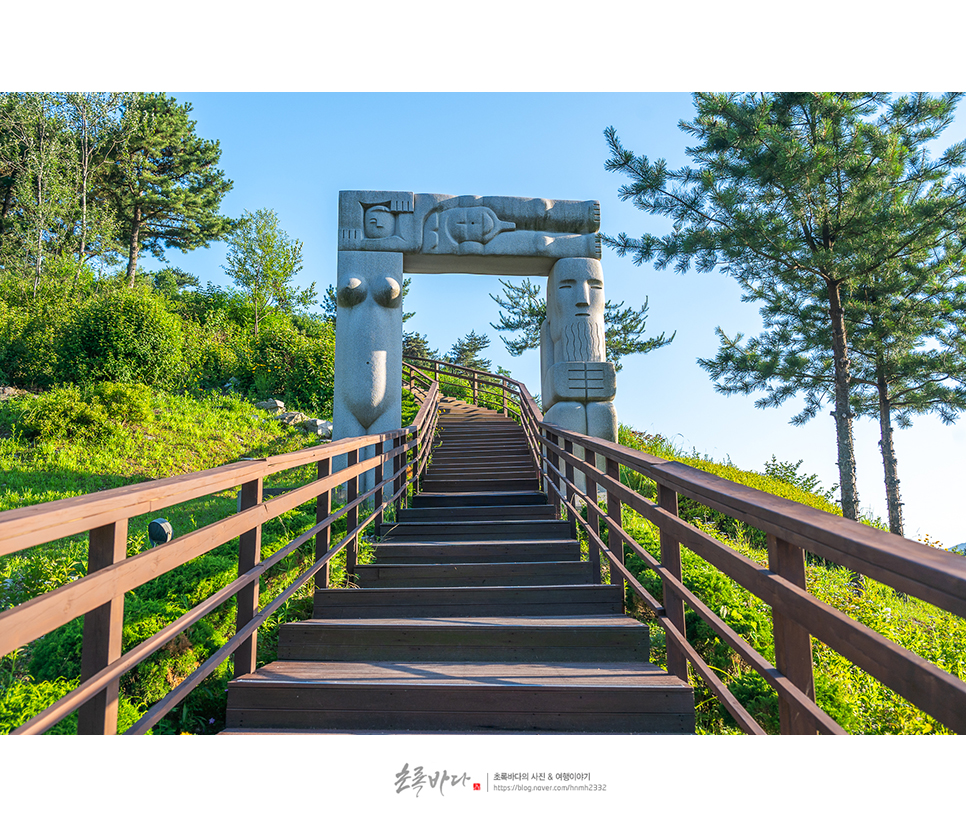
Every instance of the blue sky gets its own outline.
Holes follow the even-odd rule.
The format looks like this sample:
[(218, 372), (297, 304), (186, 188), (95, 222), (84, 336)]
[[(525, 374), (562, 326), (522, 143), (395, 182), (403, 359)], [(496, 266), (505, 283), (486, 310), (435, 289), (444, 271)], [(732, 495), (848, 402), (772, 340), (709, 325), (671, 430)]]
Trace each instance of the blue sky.
[[(222, 143), (221, 167), (235, 185), (221, 206), (231, 217), (258, 208), (274, 208), (285, 231), (303, 241), (304, 270), (296, 277), (303, 286), (314, 281), (320, 291), (335, 280), (338, 191), (376, 189), (453, 194), (505, 195), (601, 201), (602, 230), (609, 234), (667, 230), (667, 221), (641, 213), (616, 196), (625, 179), (603, 169), (608, 153), (602, 130), (613, 124), (626, 147), (651, 158), (664, 157), (672, 167), (686, 163), (686, 136), (676, 125), (693, 114), (690, 93), (171, 93), (192, 105), (198, 134)], [(639, 430), (664, 435), (678, 445), (758, 471), (770, 457), (802, 463), (801, 471), (818, 474), (826, 487), (838, 481), (832, 419), (826, 411), (801, 428), (788, 425), (797, 407), (757, 410), (751, 397), (718, 395), (695, 359), (714, 355), (718, 345), (715, 328), (752, 335), (761, 331), (756, 307), (741, 303), (736, 283), (723, 275), (655, 271), (605, 249), (602, 259), (607, 297), (638, 308), (649, 299), (648, 334), (678, 332), (673, 344), (647, 355), (627, 358), (618, 380), (617, 408), (620, 421)], [(966, 540), (966, 525), (959, 524), (955, 489), (966, 446), (966, 424), (947, 428), (928, 416), (896, 434), (899, 468), (909, 537), (929, 535), (949, 546)], [(507, 354), (490, 323), (498, 320), (498, 307), (488, 296), (501, 290), (497, 277), (462, 275), (416, 276), (407, 299), (407, 310), (417, 313), (406, 328), (421, 332), (443, 352), (470, 330), (491, 336), (489, 357), (539, 392), (537, 350), (515, 359)], [(885, 516), (884, 490), (876, 424), (864, 419), (855, 428), (860, 501), (866, 511)], [(170, 254), (170, 261), (208, 281), (225, 285), (225, 243), (216, 243), (206, 250)], [(943, 137), (943, 146), (963, 138), (966, 120), (963, 116)]]

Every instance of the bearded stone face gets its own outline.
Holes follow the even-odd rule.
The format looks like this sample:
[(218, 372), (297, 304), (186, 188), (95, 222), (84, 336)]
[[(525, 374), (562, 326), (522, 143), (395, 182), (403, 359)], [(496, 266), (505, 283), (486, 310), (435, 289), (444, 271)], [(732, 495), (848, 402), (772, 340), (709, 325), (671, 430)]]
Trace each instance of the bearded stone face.
[(548, 281), (547, 312), (551, 338), (555, 344), (554, 361), (570, 361), (601, 362), (605, 360), (604, 327), (604, 296), (602, 270), (599, 260), (583, 258), (567, 258), (557, 262), (551, 271)]

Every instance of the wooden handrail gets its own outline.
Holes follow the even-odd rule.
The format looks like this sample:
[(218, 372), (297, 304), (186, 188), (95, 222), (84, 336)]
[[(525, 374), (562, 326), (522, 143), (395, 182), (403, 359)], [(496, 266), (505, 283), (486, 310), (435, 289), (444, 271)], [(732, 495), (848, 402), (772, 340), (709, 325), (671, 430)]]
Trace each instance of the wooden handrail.
[[(472, 382), (479, 400), (490, 386), (501, 395), (498, 405), (519, 420), (545, 488), (556, 507), (588, 540), (590, 558), (600, 580), (602, 554), (612, 582), (623, 582), (652, 612), (667, 636), (669, 671), (687, 678), (690, 669), (700, 676), (746, 733), (764, 732), (689, 642), (684, 621), (685, 607), (698, 616), (778, 693), (782, 733), (842, 733), (842, 729), (814, 703), (810, 640), (815, 637), (953, 730), (966, 733), (966, 683), (811, 595), (804, 585), (804, 550), (962, 616), (966, 616), (966, 559), (670, 461), (547, 423), (522, 382), (437, 360), (421, 360), (433, 366), (436, 379), (412, 365), (410, 381), (427, 389), (414, 424), (394, 432), (340, 441), (301, 451), (0, 514), (0, 554), (92, 529), (103, 531), (104, 567), (79, 580), (0, 615), (0, 655), (82, 614), (101, 610), (140, 584), (317, 496), (328, 496), (337, 485), (349, 484), (350, 500), (335, 514), (317, 509), (317, 524), (263, 562), (259, 562), (178, 621), (123, 656), (99, 661), (101, 667), (74, 691), (20, 730), (32, 733), (99, 692), (108, 692), (107, 705), (96, 707), (109, 717), (110, 685), (145, 656), (179, 624), (196, 622), (214, 603), (250, 588), (269, 567), (315, 535), (317, 560), (282, 595), (323, 572), (335, 552), (352, 551), (362, 530), (417, 487), (430, 457), (438, 419), (441, 375)], [(115, 559), (110, 545), (121, 538), (112, 524), (124, 525), (130, 517), (236, 486), (259, 481), (270, 474), (312, 463), (318, 464), (318, 479), (131, 559)], [(680, 547), (686, 547), (773, 608), (775, 661), (767, 660), (687, 587), (680, 572)], [(766, 568), (679, 517), (676, 509), (681, 495), (766, 532), (770, 562)], [(622, 527), (621, 508), (626, 507), (658, 527), (662, 553), (651, 554)], [(625, 550), (636, 555), (663, 582), (664, 602), (659, 603), (623, 563)], [(218, 657), (239, 649), (281, 603), (278, 598), (242, 624)], [(621, 466), (657, 483), (658, 501), (651, 501), (620, 481)], [(176, 689), (150, 710), (133, 730), (143, 732), (184, 696)], [(377, 485), (357, 497), (351, 486), (370, 469), (382, 473)], [(349, 519), (349, 531), (333, 546), (324, 538), (336, 517)], [(214, 654), (181, 685), (194, 688), (216, 664)], [(354, 517), (362, 502), (378, 496), (374, 514), (360, 521)], [(337, 454), (349, 454), (350, 465), (333, 475), (328, 467)], [(351, 460), (361, 449), (378, 444), (381, 453), (353, 464)], [(606, 508), (598, 507), (598, 488), (606, 494)], [(577, 484), (579, 472), (586, 478), (586, 491)]]
[[(811, 634), (956, 732), (966, 732), (966, 683), (810, 595), (804, 587), (804, 551), (851, 569), (959, 616), (966, 616), (966, 562), (962, 558), (696, 469), (603, 440), (571, 432), (546, 422), (523, 383), (514, 383), (519, 393), (520, 419), (554, 505), (571, 515), (587, 537), (591, 559), (597, 551), (605, 554), (613, 578), (619, 575), (652, 610), (657, 604), (622, 564), (625, 545), (637, 554), (664, 581), (665, 599), (682, 606), (679, 614), (661, 605), (655, 613), (668, 638), (669, 663), (676, 658), (683, 675), (690, 663), (747, 733), (761, 731), (699, 657), (685, 638), (683, 605), (693, 609), (778, 692), (782, 732), (843, 732), (814, 703), (811, 664)], [(683, 584), (675, 554), (684, 545), (772, 607), (775, 623), (776, 663), (767, 662)], [(769, 545), (769, 568), (762, 567), (677, 516), (677, 496), (684, 496), (766, 532)], [(621, 526), (619, 508), (622, 502), (658, 527), (663, 542), (660, 560), (648, 554)], [(620, 465), (657, 483), (659, 501), (653, 503), (619, 481)], [(608, 492), (608, 511), (597, 508), (597, 486)], [(572, 472), (583, 472), (589, 491), (578, 491)], [(595, 526), (605, 524), (614, 546), (607, 547)], [(577, 500), (588, 508), (588, 523), (579, 516)], [(595, 465), (598, 455), (605, 461), (603, 470)], [(575, 447), (583, 449), (587, 460), (574, 453)]]
[[(439, 385), (433, 382), (413, 423), (396, 431), (343, 440), (259, 460), (242, 461), (217, 468), (0, 513), (0, 555), (91, 530), (92, 556), (95, 540), (105, 555), (92, 559), (89, 575), (0, 614), (0, 656), (8, 653), (81, 615), (88, 619), (118, 602), (128, 592), (233, 538), (240, 538), (240, 575), (177, 620), (119, 657), (121, 619), (114, 611), (95, 630), (85, 628), (84, 656), (92, 658), (79, 686), (22, 726), (16, 733), (42, 733), (71, 712), (80, 709), (79, 731), (109, 733), (116, 732), (117, 681), (124, 674), (232, 596), (239, 598), (237, 634), (149, 711), (129, 732), (145, 732), (231, 654), (235, 654), (237, 674), (253, 663), (257, 629), (290, 595), (326, 567), (335, 554), (354, 547), (360, 534), (388, 508), (400, 503), (426, 462), (438, 414)], [(241, 511), (131, 558), (124, 558), (127, 524), (128, 518), (238, 486), (243, 488)], [(262, 562), (258, 557), (258, 533), (264, 523), (320, 496), (325, 498), (325, 511), (317, 505), (316, 524)], [(317, 555), (312, 566), (262, 610), (257, 609), (258, 577), (315, 536)], [(261, 483), (265, 476), (316, 463), (318, 478), (269, 500), (261, 500)], [(375, 486), (332, 513), (327, 498), (337, 486), (358, 484), (360, 476), (373, 469), (381, 474)], [(332, 460), (340, 454), (351, 458), (367, 447), (383, 449), (391, 442), (390, 449), (331, 473)], [(329, 546), (329, 529), (341, 517), (349, 519), (347, 533), (333, 546)], [(353, 518), (364, 503), (375, 498), (375, 511), (361, 520)], [(255, 535), (254, 544), (245, 544), (245, 536)], [(386, 474), (386, 464), (392, 464), (392, 474)]]

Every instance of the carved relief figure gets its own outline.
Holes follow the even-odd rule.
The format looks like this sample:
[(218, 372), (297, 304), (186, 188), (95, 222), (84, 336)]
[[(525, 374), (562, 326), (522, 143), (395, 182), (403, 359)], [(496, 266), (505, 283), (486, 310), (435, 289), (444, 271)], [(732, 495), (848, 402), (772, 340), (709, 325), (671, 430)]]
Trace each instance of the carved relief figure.
[(600, 247), (595, 233), (599, 227), (599, 203), (595, 201), (570, 201), (507, 197), (456, 196), (405, 192), (357, 191), (340, 193), (339, 226), (340, 250), (385, 251), (430, 255), (535, 256), (547, 258), (582, 257), (600, 258)]
[(599, 257), (599, 242), (593, 232), (583, 233), (584, 229), (595, 228), (595, 215), (599, 219), (599, 206), (593, 200), (584, 203), (500, 197), (441, 197), (437, 195), (417, 195), (417, 216), (422, 214), (421, 198), (433, 196), (439, 201), (427, 211), (423, 222), (422, 253), (428, 254), (547, 256), (556, 258), (571, 257)]

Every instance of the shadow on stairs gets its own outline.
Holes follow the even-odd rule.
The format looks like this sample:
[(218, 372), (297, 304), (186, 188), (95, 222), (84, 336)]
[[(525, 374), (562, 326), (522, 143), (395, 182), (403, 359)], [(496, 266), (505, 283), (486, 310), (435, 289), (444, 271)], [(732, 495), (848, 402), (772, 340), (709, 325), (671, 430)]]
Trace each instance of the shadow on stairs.
[(522, 430), (514, 421), (491, 411), (444, 398), (437, 446), (420, 492), (394, 523), (382, 524), (374, 564), (358, 567), (358, 588), (316, 591), (313, 619), (281, 626), (277, 660), (229, 684), (226, 733), (340, 732), (565, 733), (694, 733), (694, 708), (692, 687), (649, 662), (648, 628), (624, 614), (622, 586), (597, 584), (566, 522), (557, 520), (540, 485)]

